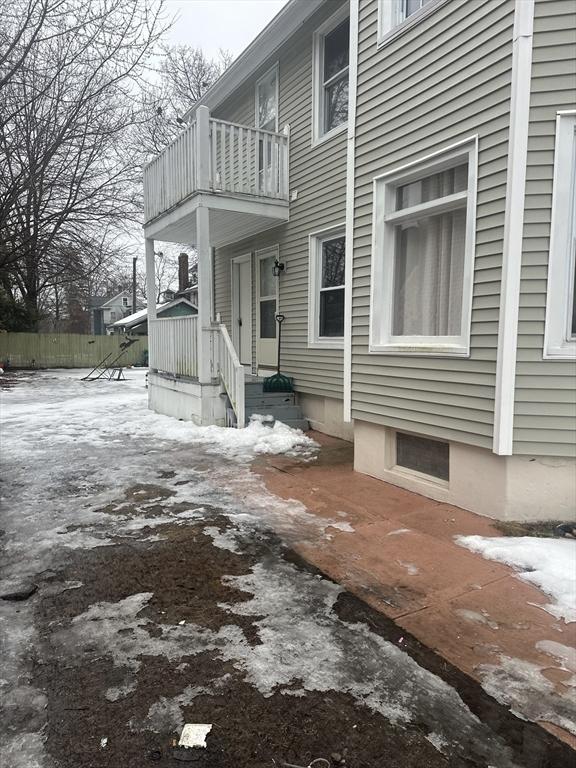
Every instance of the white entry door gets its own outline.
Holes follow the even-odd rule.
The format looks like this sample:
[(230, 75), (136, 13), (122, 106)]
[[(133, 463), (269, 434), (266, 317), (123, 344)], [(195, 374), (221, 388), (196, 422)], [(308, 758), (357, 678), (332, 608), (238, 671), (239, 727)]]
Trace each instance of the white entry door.
[(257, 291), (257, 361), (258, 367), (269, 368), (275, 368), (277, 364), (277, 332), (276, 315), (278, 311), (278, 278), (273, 275), (274, 264), (279, 254), (278, 246), (256, 251)]
[(252, 362), (252, 255), (248, 254), (232, 260), (231, 286), (232, 300), (232, 339), (241, 364), (251, 367)]

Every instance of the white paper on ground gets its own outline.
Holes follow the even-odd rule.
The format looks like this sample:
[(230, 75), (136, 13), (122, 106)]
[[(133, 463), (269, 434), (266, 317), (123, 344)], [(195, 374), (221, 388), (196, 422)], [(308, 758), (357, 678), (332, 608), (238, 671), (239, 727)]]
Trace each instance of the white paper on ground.
[(212, 728), (212, 724), (185, 724), (182, 731), (179, 742), (179, 746), (188, 747), (206, 747), (206, 737)]

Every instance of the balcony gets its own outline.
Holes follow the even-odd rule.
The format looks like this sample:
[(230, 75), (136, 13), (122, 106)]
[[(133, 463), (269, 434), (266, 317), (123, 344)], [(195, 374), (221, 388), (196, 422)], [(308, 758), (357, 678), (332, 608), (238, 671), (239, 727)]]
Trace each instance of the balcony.
[(145, 237), (157, 240), (188, 243), (197, 243), (196, 218), (195, 213), (199, 206), (210, 209), (210, 245), (217, 247), (237, 241), (285, 222), (288, 218), (288, 181), (289, 137), (287, 133), (274, 133), (211, 118), (207, 107), (197, 109), (197, 117), (164, 151), (144, 167), (144, 181)]

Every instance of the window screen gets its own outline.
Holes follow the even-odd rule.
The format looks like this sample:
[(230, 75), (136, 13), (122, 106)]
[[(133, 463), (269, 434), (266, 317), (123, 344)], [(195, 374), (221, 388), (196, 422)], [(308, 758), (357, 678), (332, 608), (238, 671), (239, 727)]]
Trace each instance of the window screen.
[(398, 432), (396, 436), (396, 465), (401, 466), (442, 480), (449, 481), (449, 444), (447, 443)]

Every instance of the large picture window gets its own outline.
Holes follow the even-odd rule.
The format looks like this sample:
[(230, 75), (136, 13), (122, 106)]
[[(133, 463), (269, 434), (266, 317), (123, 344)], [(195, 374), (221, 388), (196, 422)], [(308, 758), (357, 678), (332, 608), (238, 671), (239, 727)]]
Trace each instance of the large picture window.
[(350, 24), (346, 6), (344, 7), (315, 33), (314, 40), (314, 59), (315, 63), (314, 88), (314, 139), (318, 140), (345, 129), (348, 119), (349, 79), (349, 50)]
[(395, 353), (468, 355), (474, 243), (476, 169), (476, 142), (472, 141), (418, 163), (413, 163), (376, 179), (374, 191), (374, 217), (371, 314), (371, 350)]
[(310, 263), (309, 272), (310, 276), (309, 295), (309, 345), (321, 347), (343, 346), (344, 328), (345, 276), (345, 237), (343, 229), (336, 228), (310, 236)]
[(547, 293), (546, 323), (544, 345), (544, 357), (554, 359), (574, 359), (576, 355), (576, 113), (558, 114), (556, 132), (552, 207)]

